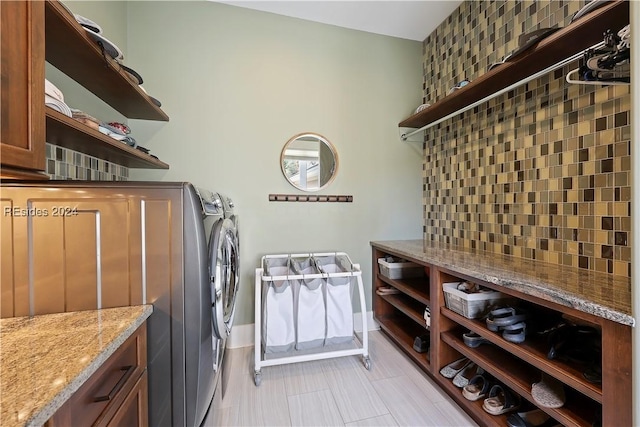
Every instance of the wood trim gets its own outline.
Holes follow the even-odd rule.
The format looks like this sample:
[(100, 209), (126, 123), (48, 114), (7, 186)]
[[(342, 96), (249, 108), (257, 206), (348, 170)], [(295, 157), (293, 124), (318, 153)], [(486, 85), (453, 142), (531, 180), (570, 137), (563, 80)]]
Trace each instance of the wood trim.
[(607, 321), (602, 326), (602, 390), (603, 394), (602, 425), (619, 426), (633, 426), (633, 409), (634, 402), (632, 386), (633, 368), (633, 358), (631, 345), (632, 331), (630, 327), (613, 322)]
[(13, 180), (38, 180), (40, 181), (49, 179), (49, 176), (44, 173), (44, 172), (29, 170), (13, 168), (13, 167), (2, 165), (0, 168), (0, 181)]
[(29, 96), (30, 104), (29, 115), (29, 120), (31, 132), (29, 136), (30, 147), (33, 157), (32, 169), (45, 170), (45, 139), (44, 100), (45, 60), (44, 56), (45, 36), (45, 32), (41, 24), (44, 20), (44, 5), (39, 2), (29, 2), (31, 5), (31, 22), (29, 46), (29, 58), (31, 58), (31, 74), (29, 80)]

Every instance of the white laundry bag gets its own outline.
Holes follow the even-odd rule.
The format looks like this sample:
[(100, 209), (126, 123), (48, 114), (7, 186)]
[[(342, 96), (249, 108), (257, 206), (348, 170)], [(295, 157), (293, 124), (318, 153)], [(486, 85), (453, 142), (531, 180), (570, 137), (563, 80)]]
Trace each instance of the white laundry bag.
[[(294, 317), (296, 285), (295, 280), (281, 280), (277, 281), (265, 281), (263, 288), (263, 325), (262, 329), (264, 352), (269, 353), (285, 352), (293, 349), (295, 345), (295, 328)], [(266, 276), (285, 276), (294, 274), (289, 267), (288, 259), (276, 258), (272, 259), (264, 258)]]
[[(296, 313), (296, 349), (301, 350), (313, 348), (322, 347), (324, 343), (326, 332), (326, 313), (323, 288), (323, 280), (320, 278), (300, 279), (297, 296)], [(292, 259), (292, 269), (298, 275), (320, 274), (310, 258)]]
[[(353, 281), (355, 276), (337, 277), (329, 277), (325, 279), (326, 309), (326, 320), (327, 328), (325, 341), (325, 345), (338, 344), (352, 341), (354, 332), (352, 299)], [(315, 257), (316, 264), (321, 272), (326, 274), (350, 272), (354, 270), (350, 261), (347, 257), (340, 255), (330, 255), (330, 256)]]

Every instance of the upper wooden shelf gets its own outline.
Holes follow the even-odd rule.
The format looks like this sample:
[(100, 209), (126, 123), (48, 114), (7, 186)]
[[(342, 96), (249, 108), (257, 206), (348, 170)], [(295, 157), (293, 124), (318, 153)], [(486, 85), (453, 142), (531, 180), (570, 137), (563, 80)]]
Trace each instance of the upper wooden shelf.
[(104, 57), (96, 43), (89, 38), (84, 30), (57, 0), (47, 0), (45, 8), (45, 48), (47, 61), (128, 118), (164, 121), (168, 121), (169, 117), (150, 100), (149, 96), (136, 85), (132, 83), (116, 61)]
[(46, 107), (46, 128), (47, 142), (59, 146), (67, 148), (130, 168), (165, 169), (169, 169), (169, 165), (122, 142), (109, 137), (94, 129), (62, 114), (57, 111)]
[(602, 41), (603, 37), (603, 32), (609, 29), (616, 31), (629, 23), (629, 1), (618, 0), (600, 8), (561, 29), (518, 56), (479, 77), (466, 86), (439, 100), (426, 109), (400, 122), (398, 127), (420, 128), (456, 112), (463, 110), (468, 106), (514, 84), (567, 58)]

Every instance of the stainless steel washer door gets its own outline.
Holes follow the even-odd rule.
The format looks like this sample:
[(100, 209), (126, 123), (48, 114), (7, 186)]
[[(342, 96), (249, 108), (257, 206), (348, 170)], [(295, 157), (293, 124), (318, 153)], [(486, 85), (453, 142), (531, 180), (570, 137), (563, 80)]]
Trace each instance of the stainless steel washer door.
[(225, 235), (226, 244), (228, 249), (229, 260), (228, 269), (229, 273), (225, 295), (225, 301), (224, 318), (225, 326), (230, 334), (233, 322), (235, 311), (237, 293), (239, 285), (240, 273), (239, 275), (240, 259), (239, 252), (240, 252), (238, 232), (237, 231), (237, 216), (233, 215), (229, 220), (232, 226), (231, 232)]
[(212, 293), (212, 319), (214, 336), (219, 339), (226, 339), (230, 332), (235, 310), (235, 301), (238, 281), (236, 261), (237, 252), (234, 223), (228, 219), (219, 219), (213, 227), (209, 241), (209, 262), (210, 282)]

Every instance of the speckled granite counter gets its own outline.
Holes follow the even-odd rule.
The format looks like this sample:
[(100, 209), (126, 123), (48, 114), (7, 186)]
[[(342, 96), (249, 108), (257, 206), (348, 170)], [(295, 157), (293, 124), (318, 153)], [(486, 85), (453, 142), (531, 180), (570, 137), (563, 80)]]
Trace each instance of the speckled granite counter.
[(456, 247), (447, 244), (428, 242), (421, 240), (408, 240), (404, 241), (374, 241), (371, 245), (402, 257), (445, 268), (471, 277), (518, 291), (522, 293), (550, 301), (626, 325), (634, 326), (635, 321), (631, 314), (631, 279), (623, 277), (614, 277), (597, 272), (538, 261)]
[(14, 318), (0, 319), (0, 426), (5, 427), (42, 425), (124, 342), (152, 313), (152, 305), (138, 306)]

